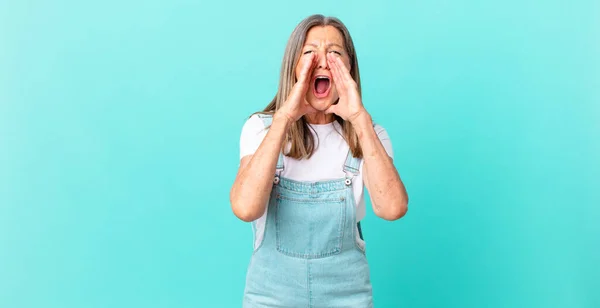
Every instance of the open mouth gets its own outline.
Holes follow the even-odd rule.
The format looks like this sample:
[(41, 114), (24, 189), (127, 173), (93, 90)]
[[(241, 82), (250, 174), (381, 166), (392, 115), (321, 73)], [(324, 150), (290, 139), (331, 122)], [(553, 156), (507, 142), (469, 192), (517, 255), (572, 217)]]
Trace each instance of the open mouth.
[(313, 92), (316, 98), (323, 98), (328, 96), (331, 86), (330, 78), (328, 76), (320, 75), (315, 77), (313, 84)]

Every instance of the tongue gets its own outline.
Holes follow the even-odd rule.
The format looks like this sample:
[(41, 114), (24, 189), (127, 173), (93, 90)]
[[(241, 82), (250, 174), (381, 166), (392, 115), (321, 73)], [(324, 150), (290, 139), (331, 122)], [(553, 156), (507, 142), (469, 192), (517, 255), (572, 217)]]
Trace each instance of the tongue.
[(316, 82), (315, 88), (317, 93), (320, 94), (322, 94), (326, 92), (329, 86), (329, 80), (325, 79), (317, 79)]

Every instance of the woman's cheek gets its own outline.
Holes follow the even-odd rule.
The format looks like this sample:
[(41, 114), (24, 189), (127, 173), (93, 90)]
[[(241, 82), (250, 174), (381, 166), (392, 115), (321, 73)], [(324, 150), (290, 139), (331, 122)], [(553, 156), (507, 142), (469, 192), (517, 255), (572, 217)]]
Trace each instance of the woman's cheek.
[(334, 103), (338, 100), (339, 96), (337, 92), (337, 90), (334, 84), (332, 84), (332, 88), (333, 86), (331, 93), (333, 103)]

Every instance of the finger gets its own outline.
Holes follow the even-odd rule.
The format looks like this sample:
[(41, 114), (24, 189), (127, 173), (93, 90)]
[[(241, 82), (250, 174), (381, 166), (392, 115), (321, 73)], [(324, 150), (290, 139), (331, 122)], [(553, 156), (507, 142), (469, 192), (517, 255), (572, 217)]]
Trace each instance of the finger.
[(314, 53), (311, 53), (312, 59), (307, 75), (310, 76), (310, 72), (312, 72), (317, 65), (318, 63), (318, 54)]
[(307, 77), (312, 68), (313, 68), (315, 60), (316, 57), (314, 53), (311, 53), (307, 58), (304, 64), (302, 71), (302, 75), (305, 77)]
[(309, 56), (303, 59), (304, 62), (302, 68), (299, 81), (306, 81), (308, 74), (311, 70), (314, 65), (316, 56), (312, 52)]
[(350, 76), (350, 73), (346, 67), (346, 66), (340, 57), (336, 57), (332, 56), (333, 65), (333, 67), (334, 65), (338, 75), (338, 78), (343, 80), (344, 84), (351, 81), (352, 80), (352, 76)]
[(337, 60), (339, 60), (339, 58), (335, 56), (333, 56), (332, 62), (333, 60), (333, 65), (335, 68), (336, 76), (338, 80), (344, 87), (344, 89), (347, 85), (346, 84), (346, 78), (344, 78), (343, 72), (341, 69), (340, 65)]
[(336, 64), (335, 60), (335, 56), (334, 56), (330, 54), (328, 54), (327, 57), (327, 59), (330, 69), (334, 70), (336, 69), (335, 64)]
[(349, 82), (352, 80), (352, 76), (351, 76), (349, 71), (341, 59), (342, 58), (336, 57), (335, 56), (335, 61), (340, 72), (341, 76), (343, 76), (345, 81), (348, 82)]
[(292, 95), (295, 97), (303, 97), (305, 90), (308, 85), (308, 77), (314, 62), (314, 55), (310, 54), (302, 59), (303, 62), (299, 77), (297, 81), (292, 88), (290, 95)]
[(342, 94), (345, 89), (345, 81), (342, 77), (339, 70), (337, 63), (335, 61), (334, 56), (330, 56), (330, 67), (336, 88), (338, 90), (338, 94)]
[(336, 65), (332, 55), (328, 55), (328, 63), (332, 74), (333, 80), (337, 87), (338, 83), (339, 76), (337, 72)]

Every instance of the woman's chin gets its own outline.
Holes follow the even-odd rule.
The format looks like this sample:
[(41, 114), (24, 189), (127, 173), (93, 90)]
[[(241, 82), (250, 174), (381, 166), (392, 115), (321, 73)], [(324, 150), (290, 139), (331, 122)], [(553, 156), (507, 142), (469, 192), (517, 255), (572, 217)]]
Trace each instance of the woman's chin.
[(333, 103), (333, 101), (329, 100), (320, 99), (316, 99), (309, 101), (309, 103), (315, 110), (322, 112), (326, 111)]

